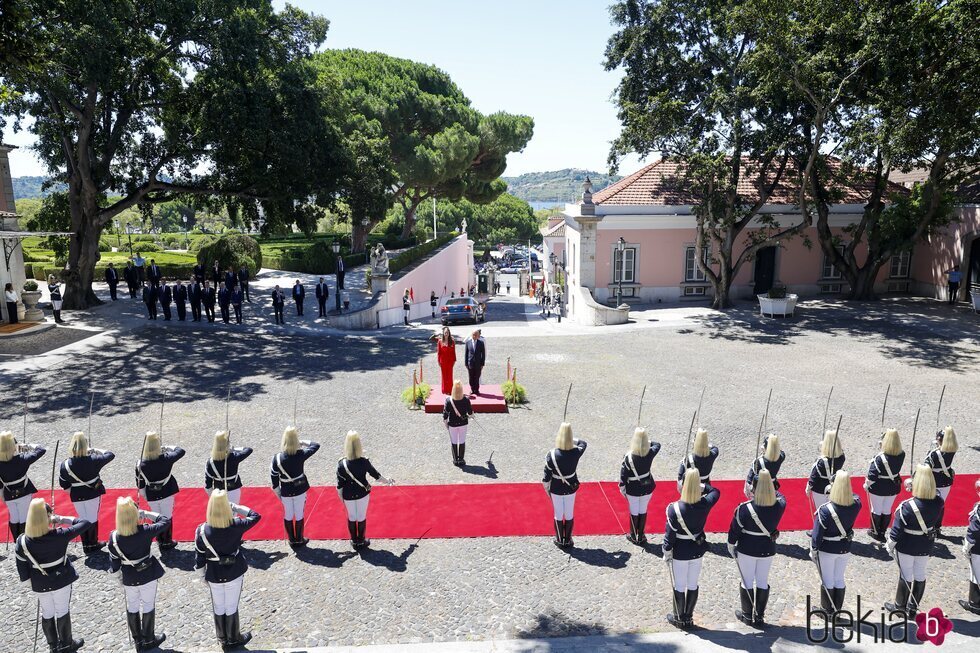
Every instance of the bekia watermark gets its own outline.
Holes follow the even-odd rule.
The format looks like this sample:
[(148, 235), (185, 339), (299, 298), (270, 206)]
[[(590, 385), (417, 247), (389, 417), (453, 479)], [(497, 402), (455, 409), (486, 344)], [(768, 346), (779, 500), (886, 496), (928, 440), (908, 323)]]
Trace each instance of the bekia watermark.
[(953, 630), (952, 622), (946, 617), (941, 608), (935, 607), (926, 612), (918, 612), (911, 622), (904, 611), (888, 611), (884, 609), (862, 611), (861, 596), (857, 595), (856, 612), (841, 609), (827, 615), (821, 608), (813, 608), (811, 596), (807, 595), (806, 606), (807, 612), (806, 635), (809, 642), (819, 644), (829, 641), (840, 643), (870, 641), (874, 643), (908, 643), (910, 624), (915, 623), (915, 640), (931, 643), (938, 646), (944, 642), (945, 636)]

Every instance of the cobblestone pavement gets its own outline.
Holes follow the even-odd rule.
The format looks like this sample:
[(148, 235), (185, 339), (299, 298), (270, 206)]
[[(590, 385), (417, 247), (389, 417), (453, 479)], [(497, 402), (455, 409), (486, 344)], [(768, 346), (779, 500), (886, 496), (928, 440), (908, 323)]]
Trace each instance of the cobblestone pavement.
[[(103, 474), (108, 486), (133, 486), (132, 469), (145, 430), (159, 428), (160, 400), (165, 400), (164, 438), (190, 452), (174, 471), (182, 487), (199, 486), (212, 432), (224, 426), (226, 387), (234, 388), (229, 411), (234, 441), (257, 449), (241, 471), (247, 485), (266, 485), (270, 460), (297, 401), (300, 431), (325, 445), (308, 469), (313, 484), (330, 484), (345, 430), (356, 427), (365, 438), (366, 452), (381, 472), (406, 484), (537, 480), (558, 424), (569, 381), (573, 386), (568, 418), (590, 446), (580, 468), (583, 480), (615, 479), (634, 422), (643, 385), (648, 385), (642, 421), (665, 446), (653, 469), (658, 478), (673, 477), (701, 389), (707, 386), (701, 420), (722, 452), (714, 477), (741, 478), (752, 457), (768, 391), (774, 389), (767, 427), (781, 435), (788, 455), (783, 476), (803, 476), (814, 460), (828, 391), (834, 386), (828, 421), (843, 413), (841, 437), (852, 473), (863, 473), (876, 447), (884, 389), (891, 384), (886, 423), (900, 429), (908, 449), (916, 408), (923, 408), (915, 457), (920, 458), (935, 424), (939, 390), (947, 383), (941, 422), (955, 425), (962, 441), (955, 468), (965, 473), (980, 470), (980, 413), (975, 396), (980, 383), (980, 349), (975, 320), (924, 300), (857, 306), (818, 303), (793, 322), (759, 320), (750, 307), (688, 319), (671, 326), (541, 338), (494, 334), (492, 321), (485, 330), (490, 358), (484, 382), (501, 382), (509, 355), (532, 402), (506, 415), (478, 415), (469, 433), (470, 474), (452, 466), (439, 417), (406, 410), (398, 400), (422, 358), (427, 381), (436, 382), (438, 370), (427, 327), (390, 333), (350, 336), (274, 331), (253, 325), (237, 328), (124, 320), (72, 355), (53, 353), (40, 364), (4, 362), (0, 391), (6, 405), (0, 427), (21, 432), (19, 411), (24, 384), (32, 385), (27, 440), (50, 446), (86, 425), (90, 389), (98, 390), (91, 429), (95, 446), (113, 449), (119, 457)], [(253, 546), (243, 616), (263, 646), (379, 643), (659, 631), (669, 604), (666, 575), (656, 554), (638, 551), (620, 538), (578, 538), (580, 549), (571, 556), (556, 550), (544, 537), (471, 540), (378, 541), (376, 551), (355, 557), (339, 542), (320, 543), (297, 560), (278, 542)], [(212, 648), (208, 595), (185, 551), (167, 556), (159, 619), (179, 651)], [(118, 582), (78, 561), (83, 578), (74, 591), (78, 630), (92, 645), (87, 650), (122, 651), (126, 634)], [(816, 578), (799, 533), (780, 539), (783, 554), (774, 567), (770, 620), (788, 626), (774, 632), (791, 642), (803, 643), (804, 594), (816, 589)], [(697, 619), (714, 629), (734, 628), (736, 568), (717, 543), (705, 564), (702, 598)], [(33, 634), (34, 600), (19, 587), (9, 558), (0, 562), (0, 605), (8, 622), (0, 633), (0, 651), (28, 650)], [(965, 564), (948, 541), (933, 562), (926, 603), (940, 605), (955, 617), (958, 632), (978, 632), (954, 602), (966, 593)], [(895, 588), (894, 562), (859, 558), (848, 573), (856, 590), (877, 607)], [(47, 488), (51, 459), (45, 457), (31, 473), (39, 488)], [(85, 318), (91, 324), (106, 324), (113, 307), (102, 307)], [(493, 469), (479, 465), (493, 453)], [(859, 557), (875, 553), (860, 544)], [(89, 562), (105, 567), (104, 555)]]

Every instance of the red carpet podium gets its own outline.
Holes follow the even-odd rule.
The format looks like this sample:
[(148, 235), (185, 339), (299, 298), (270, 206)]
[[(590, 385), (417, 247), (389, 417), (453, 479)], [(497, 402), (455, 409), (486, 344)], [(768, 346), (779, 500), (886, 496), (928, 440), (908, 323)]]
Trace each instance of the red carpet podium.
[[(500, 385), (481, 385), (480, 394), (477, 398), (469, 397), (475, 413), (504, 413), (508, 412), (507, 406), (502, 393)], [(434, 387), (425, 403), (425, 413), (441, 413), (445, 404), (446, 395)]]

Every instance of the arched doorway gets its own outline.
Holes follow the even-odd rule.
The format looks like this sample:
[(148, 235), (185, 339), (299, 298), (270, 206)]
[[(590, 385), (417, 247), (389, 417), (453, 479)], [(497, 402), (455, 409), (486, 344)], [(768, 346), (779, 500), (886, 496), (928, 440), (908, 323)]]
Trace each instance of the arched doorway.
[(967, 266), (965, 277), (966, 288), (969, 290), (976, 286), (980, 289), (980, 236), (976, 236), (972, 241), (967, 259)]

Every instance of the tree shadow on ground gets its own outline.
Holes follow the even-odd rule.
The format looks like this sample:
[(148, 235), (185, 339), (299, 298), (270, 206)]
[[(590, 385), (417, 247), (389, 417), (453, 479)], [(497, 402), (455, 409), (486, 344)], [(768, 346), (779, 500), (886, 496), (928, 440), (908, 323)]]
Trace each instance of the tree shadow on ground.
[(980, 363), (979, 339), (975, 338), (975, 322), (968, 314), (950, 310), (943, 304), (924, 298), (903, 298), (866, 302), (853, 302), (812, 300), (799, 304), (797, 317), (783, 320), (761, 317), (756, 309), (746, 302), (724, 312), (692, 317), (702, 328), (681, 330), (681, 333), (729, 341), (768, 345), (789, 345), (799, 338), (814, 332), (859, 339), (874, 344), (884, 356), (931, 368), (959, 371), (969, 369)]
[(101, 417), (130, 414), (161, 401), (173, 406), (203, 399), (224, 399), (230, 385), (232, 402), (249, 402), (268, 390), (268, 383), (239, 383), (239, 379), (270, 375), (276, 381), (304, 384), (329, 379), (335, 374), (395, 368), (414, 363), (431, 351), (428, 341), (378, 341), (371, 338), (281, 335), (229, 330), (216, 333), (213, 329), (183, 328), (176, 330), (143, 327), (129, 331), (101, 349), (67, 356), (60, 365), (40, 373), (24, 372), (5, 377), (0, 389), (8, 397), (21, 397), (28, 384), (36, 389), (30, 393), (30, 420), (39, 422), (62, 417), (62, 412), (79, 419), (88, 415), (88, 390), (96, 390), (95, 411)]
[(601, 624), (597, 623), (590, 624), (572, 619), (562, 613), (552, 609), (545, 613), (537, 614), (536, 619), (536, 624), (530, 628), (519, 630), (514, 634), (517, 639), (532, 639), (589, 635), (606, 635), (608, 629)]

